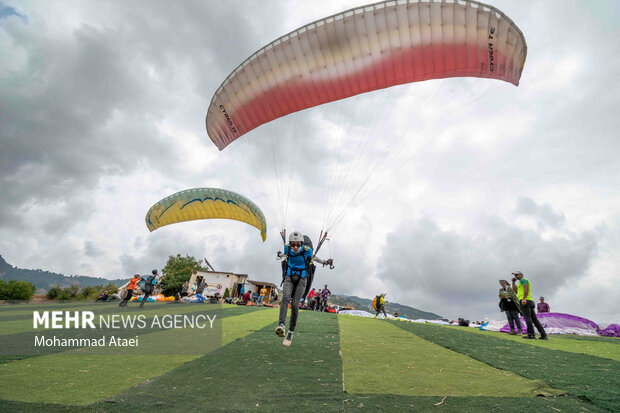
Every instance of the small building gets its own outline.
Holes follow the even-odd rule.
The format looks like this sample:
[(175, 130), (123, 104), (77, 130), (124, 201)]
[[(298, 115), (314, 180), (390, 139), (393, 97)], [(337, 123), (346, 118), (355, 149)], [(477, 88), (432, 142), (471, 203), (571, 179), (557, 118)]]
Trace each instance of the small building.
[(216, 294), (220, 297), (224, 297), (224, 291), (228, 288), (230, 296), (235, 296), (241, 287), (246, 281), (249, 275), (245, 274), (237, 274), (229, 272), (203, 271), (198, 271), (192, 275), (189, 281), (190, 289), (195, 283), (197, 289), (204, 279), (206, 285), (202, 295), (207, 296), (213, 296)]

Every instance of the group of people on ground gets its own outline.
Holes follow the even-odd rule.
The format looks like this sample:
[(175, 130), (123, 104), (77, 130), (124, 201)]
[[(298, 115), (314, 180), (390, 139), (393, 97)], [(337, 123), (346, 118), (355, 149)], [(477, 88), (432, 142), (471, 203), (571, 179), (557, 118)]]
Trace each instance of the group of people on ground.
[(323, 289), (312, 288), (307, 296), (306, 305), (306, 309), (310, 310), (315, 311), (323, 312), (327, 310), (328, 306), (327, 302), (330, 295), (331, 295), (331, 292), (326, 284)]
[(197, 295), (202, 295), (207, 285), (206, 281), (203, 279), (201, 282), (195, 281), (190, 285), (189, 280), (184, 283), (181, 290), (180, 296), (183, 297)]
[[(536, 339), (534, 327), (538, 330), (541, 340), (548, 340), (547, 334), (537, 317), (535, 310), (536, 306), (532, 298), (532, 286), (530, 281), (524, 277), (522, 271), (512, 272), (512, 286), (510, 286), (507, 280), (500, 280), (500, 286), (499, 295), (500, 301), (499, 305), (501, 311), (505, 312), (510, 328), (509, 334), (516, 335), (523, 330), (520, 319), (521, 314), (525, 321), (527, 329), (527, 334), (522, 337), (525, 339)], [(549, 312), (550, 308), (548, 304), (544, 302), (544, 297), (541, 297), (538, 307), (538, 312)]]
[(272, 288), (270, 292), (266, 286), (262, 286), (260, 290), (252, 292), (248, 291), (242, 290), (240, 294), (240, 298), (238, 297), (231, 299), (231, 303), (236, 304), (245, 305), (250, 302), (251, 302), (258, 306), (264, 305), (266, 299), (268, 304), (272, 305), (274, 303), (278, 300), (278, 292), (276, 288)]
[(136, 291), (138, 285), (144, 294), (140, 303), (140, 309), (142, 309), (148, 298), (152, 295), (156, 285), (160, 282), (163, 277), (158, 275), (158, 270), (154, 269), (150, 275), (146, 277), (143, 277), (138, 274), (136, 274), (130, 279), (124, 299), (119, 303), (119, 307), (125, 307), (131, 299)]

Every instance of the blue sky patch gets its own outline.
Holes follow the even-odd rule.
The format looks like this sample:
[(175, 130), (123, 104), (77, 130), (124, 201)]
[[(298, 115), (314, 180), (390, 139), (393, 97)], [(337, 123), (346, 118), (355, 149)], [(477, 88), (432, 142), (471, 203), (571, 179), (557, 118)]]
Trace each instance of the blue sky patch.
[(7, 6), (2, 3), (0, 3), (0, 20), (5, 19), (11, 16), (15, 16), (20, 18), (21, 19), (23, 23), (28, 23), (28, 17), (18, 12), (15, 8), (8, 6)]

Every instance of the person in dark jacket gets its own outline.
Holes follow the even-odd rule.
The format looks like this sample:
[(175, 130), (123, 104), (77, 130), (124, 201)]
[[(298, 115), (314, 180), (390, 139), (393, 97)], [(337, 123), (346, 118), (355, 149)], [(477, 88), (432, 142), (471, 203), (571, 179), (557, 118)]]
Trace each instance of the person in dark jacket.
[(518, 303), (518, 299), (515, 293), (510, 286), (508, 280), (499, 280), (500, 285), (499, 296), (500, 300), (499, 305), (501, 311), (506, 313), (507, 320), (510, 326), (510, 335), (516, 335), (522, 332), (522, 327), (520, 319), (520, 309)]
[[(155, 286), (159, 280), (158, 279), (158, 272), (155, 268), (152, 272), (152, 275), (146, 277), (143, 287), (144, 289), (144, 295), (141, 301), (139, 308), (142, 309), (145, 303), (152, 293), (153, 293)], [(142, 284), (141, 287), (142, 289)]]

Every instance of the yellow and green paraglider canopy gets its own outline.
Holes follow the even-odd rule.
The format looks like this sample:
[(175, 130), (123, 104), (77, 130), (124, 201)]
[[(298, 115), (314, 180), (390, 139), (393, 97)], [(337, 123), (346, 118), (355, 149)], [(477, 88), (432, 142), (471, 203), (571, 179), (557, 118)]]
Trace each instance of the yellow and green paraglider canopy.
[(180, 222), (205, 219), (231, 219), (246, 223), (260, 230), (262, 239), (266, 241), (266, 222), (263, 212), (256, 204), (244, 196), (228, 190), (215, 188), (195, 188), (181, 191), (171, 195), (159, 201), (150, 208), (145, 218), (146, 225), (151, 232), (163, 226)]

